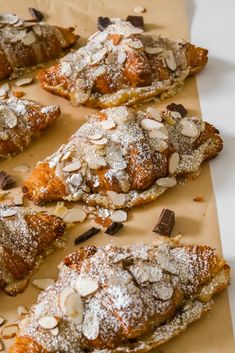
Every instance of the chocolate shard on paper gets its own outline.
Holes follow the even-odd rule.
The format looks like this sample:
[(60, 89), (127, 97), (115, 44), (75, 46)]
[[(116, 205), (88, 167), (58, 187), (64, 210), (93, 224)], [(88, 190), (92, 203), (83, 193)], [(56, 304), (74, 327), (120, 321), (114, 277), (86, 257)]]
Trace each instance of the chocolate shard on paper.
[(97, 26), (100, 31), (102, 31), (107, 27), (112, 24), (109, 18), (107, 17), (98, 17), (98, 21)]
[(16, 182), (15, 179), (11, 176), (6, 173), (7, 172), (2, 171), (0, 171), (0, 189), (3, 190), (7, 190), (13, 187), (13, 185), (14, 187)]
[(106, 229), (105, 233), (109, 235), (115, 235), (123, 226), (123, 224), (119, 222), (114, 222)]
[(168, 105), (167, 106), (166, 108), (171, 111), (174, 111), (180, 113), (182, 117), (183, 117), (187, 116), (188, 110), (187, 112), (186, 108), (181, 104), (172, 103)]
[(143, 29), (144, 29), (144, 21), (143, 16), (133, 16), (129, 15), (126, 20), (126, 21), (130, 22), (133, 26)]
[(158, 221), (153, 230), (153, 232), (157, 233), (163, 236), (170, 236), (172, 232), (175, 222), (175, 213), (171, 210), (167, 209), (163, 209), (161, 213)]
[(89, 230), (82, 234), (77, 237), (74, 242), (75, 244), (76, 245), (77, 245), (87, 240), (98, 233), (99, 231), (100, 233), (100, 229), (98, 228), (93, 227), (89, 229)]

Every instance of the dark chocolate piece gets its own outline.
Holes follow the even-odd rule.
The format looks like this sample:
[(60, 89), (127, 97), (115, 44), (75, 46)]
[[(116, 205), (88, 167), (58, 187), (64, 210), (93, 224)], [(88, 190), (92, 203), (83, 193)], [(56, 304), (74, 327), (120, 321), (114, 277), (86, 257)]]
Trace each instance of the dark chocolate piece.
[(30, 7), (28, 8), (29, 12), (33, 18), (34, 19), (39, 22), (43, 20), (44, 16), (40, 11), (34, 8)]
[(98, 21), (97, 26), (100, 31), (102, 31), (107, 27), (112, 24), (109, 18), (107, 17), (98, 17)]
[(181, 114), (182, 117), (185, 117), (186, 116), (188, 112), (185, 107), (181, 104), (171, 103), (169, 106), (168, 104), (166, 108), (171, 111), (175, 111)]
[(16, 181), (15, 180), (12, 176), (8, 175), (6, 172), (2, 171), (0, 171), (0, 189), (2, 190), (6, 190), (12, 188), (14, 186), (15, 186)]
[(93, 227), (92, 228), (77, 237), (74, 242), (75, 244), (76, 245), (77, 245), (87, 240), (98, 233), (101, 229)]
[(158, 221), (153, 230), (153, 232), (155, 232), (163, 236), (170, 236), (172, 232), (175, 222), (175, 213), (172, 211), (168, 209), (163, 209), (161, 213)]
[(114, 222), (106, 229), (105, 233), (109, 235), (115, 235), (123, 226), (123, 224), (119, 222)]
[(144, 21), (143, 16), (128, 16), (126, 20), (126, 21), (130, 22), (133, 26), (143, 29), (144, 29)]

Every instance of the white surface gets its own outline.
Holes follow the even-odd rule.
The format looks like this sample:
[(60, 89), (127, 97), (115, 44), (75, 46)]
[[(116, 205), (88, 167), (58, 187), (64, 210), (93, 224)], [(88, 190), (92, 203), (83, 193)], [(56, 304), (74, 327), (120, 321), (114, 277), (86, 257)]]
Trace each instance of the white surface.
[(209, 49), (209, 60), (207, 68), (198, 76), (197, 81), (199, 91), (202, 115), (206, 120), (214, 123), (221, 133), (224, 141), (224, 148), (219, 158), (211, 162), (212, 177), (216, 198), (222, 243), (223, 251), (224, 256), (232, 267), (232, 282), (229, 289), (229, 293), (233, 322), (233, 328), (235, 333), (235, 0), (186, 0), (187, 4), (191, 30), (191, 41), (198, 45)]

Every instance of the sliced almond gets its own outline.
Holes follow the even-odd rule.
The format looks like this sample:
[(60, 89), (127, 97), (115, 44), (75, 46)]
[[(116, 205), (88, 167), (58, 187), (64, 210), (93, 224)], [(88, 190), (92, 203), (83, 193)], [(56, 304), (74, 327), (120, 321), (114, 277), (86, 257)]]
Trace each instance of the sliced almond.
[(116, 125), (114, 121), (109, 119), (107, 120), (105, 120), (101, 122), (101, 125), (103, 129), (108, 130), (115, 128)]
[(166, 59), (166, 63), (170, 70), (175, 71), (177, 67), (176, 61), (175, 58), (173, 51), (169, 50), (168, 53), (168, 55)]
[(0, 24), (10, 24), (12, 25), (18, 22), (19, 20), (19, 18), (14, 14), (9, 13), (5, 13), (0, 15)]
[(56, 317), (49, 315), (45, 315), (40, 318), (39, 317), (38, 323), (41, 327), (47, 330), (50, 330), (54, 328), (58, 325), (58, 319)]
[(81, 296), (84, 297), (91, 294), (95, 293), (99, 287), (98, 282), (97, 280), (89, 277), (79, 277), (77, 281), (76, 282), (76, 289)]
[(169, 159), (169, 167), (168, 165), (169, 174), (173, 174), (176, 172), (179, 162), (179, 158), (180, 160), (179, 154), (177, 152), (173, 152), (175, 153), (172, 153)]
[(33, 82), (35, 80), (31, 77), (26, 77), (21, 79), (20, 79), (15, 82), (15, 86), (22, 86), (27, 85)]
[(126, 52), (123, 50), (122, 50), (118, 51), (118, 53), (117, 60), (120, 65), (124, 63), (126, 61), (127, 55), (126, 57)]
[(65, 222), (70, 223), (82, 222), (86, 219), (87, 215), (85, 211), (79, 208), (74, 208), (69, 210), (62, 215), (62, 218)]
[(10, 339), (16, 336), (19, 330), (19, 327), (17, 323), (11, 323), (13, 324), (8, 324), (3, 327), (1, 331), (1, 337), (4, 339)]
[(196, 125), (192, 121), (184, 119), (181, 123), (182, 128), (181, 132), (184, 136), (192, 138), (196, 137), (198, 135), (198, 131)]
[(117, 193), (113, 191), (107, 191), (107, 193), (112, 202), (116, 205), (123, 205), (125, 202), (126, 197), (125, 194), (119, 193)]
[(78, 170), (81, 168), (81, 162), (79, 161), (72, 163), (65, 166), (63, 169), (64, 172), (70, 172)]
[(30, 319), (29, 316), (26, 316), (26, 317), (20, 320), (19, 322), (19, 326), (20, 330), (22, 330), (28, 327), (29, 323), (30, 323)]
[(159, 122), (163, 121), (162, 120), (161, 114), (157, 109), (150, 107), (148, 107), (147, 110), (146, 110), (149, 115), (155, 120)]
[(163, 132), (159, 130), (155, 130), (155, 129), (151, 131), (150, 130), (149, 137), (152, 138), (162, 139), (164, 140), (168, 139), (168, 135)]
[(13, 216), (17, 214), (17, 210), (13, 208), (7, 208), (5, 209), (1, 209), (0, 214), (1, 217), (9, 217)]
[(106, 144), (107, 144), (108, 141), (107, 138), (103, 137), (105, 138), (103, 138), (99, 140), (91, 140), (93, 144), (99, 145), (102, 146)]
[(17, 194), (16, 194), (12, 200), (13, 204), (16, 206), (22, 206), (23, 204), (23, 194), (21, 193)]
[(163, 48), (157, 47), (152, 47), (146, 46), (144, 49), (146, 53), (151, 54), (158, 54), (162, 52), (163, 50)]
[(59, 333), (59, 329), (57, 325), (56, 327), (50, 330), (50, 332), (53, 336), (57, 336)]
[(142, 6), (137, 6), (134, 8), (134, 12), (140, 14), (138, 13), (142, 13), (145, 12), (145, 8)]
[(27, 46), (32, 44), (36, 41), (36, 37), (34, 32), (33, 31), (29, 31), (29, 33), (28, 31), (22, 41), (23, 44)]
[(110, 219), (114, 222), (121, 222), (121, 223), (126, 221), (127, 219), (127, 212), (126, 212), (122, 210), (116, 210), (118, 211), (114, 211), (110, 216)]
[(59, 293), (58, 298), (58, 304), (61, 310), (64, 314), (66, 314), (65, 303), (65, 302), (67, 298), (70, 294), (75, 292), (76, 291), (72, 288), (70, 287), (66, 287)]
[(156, 182), (158, 186), (169, 188), (167, 187), (174, 187), (177, 183), (176, 179), (173, 177), (167, 177), (165, 178), (159, 178)]
[(82, 184), (83, 179), (81, 174), (79, 173), (75, 174), (74, 174), (69, 178), (67, 179), (68, 183), (78, 187), (79, 186)]
[(0, 318), (0, 326), (2, 326), (6, 320), (5, 318), (1, 317)]
[(72, 105), (76, 107), (85, 103), (90, 97), (92, 91), (91, 87), (90, 89), (87, 89), (77, 88), (76, 91), (72, 92), (70, 97), (70, 101)]
[(84, 318), (82, 328), (82, 332), (86, 338), (90, 340), (94, 340), (98, 337), (99, 333), (99, 320), (96, 312), (92, 311), (94, 312), (87, 311)]
[(66, 315), (73, 321), (79, 324), (82, 323), (83, 317), (83, 303), (80, 294), (76, 292), (72, 292), (74, 293), (70, 293), (65, 300), (64, 306), (65, 308)]
[(5, 121), (6, 125), (10, 128), (14, 128), (17, 124), (17, 116), (9, 109), (5, 117)]
[(21, 318), (25, 316), (28, 312), (28, 311), (25, 307), (21, 305), (22, 306), (18, 306), (16, 312), (17, 310), (17, 314), (19, 318)]
[(42, 29), (40, 25), (38, 24), (37, 24), (33, 26), (33, 29), (34, 33), (38, 35), (39, 36), (43, 35), (42, 34)]
[(23, 173), (27, 173), (30, 169), (30, 166), (26, 164), (20, 164), (22, 165), (15, 166), (12, 170), (15, 172)]
[(32, 285), (38, 288), (39, 289), (43, 290), (47, 288), (55, 282), (54, 279), (50, 278), (39, 278), (41, 279), (36, 279), (32, 281)]
[(149, 130), (158, 129), (162, 127), (163, 125), (163, 124), (159, 122), (152, 119), (145, 118), (141, 120), (141, 127), (145, 130)]
[(99, 131), (101, 132), (95, 132), (94, 134), (90, 134), (88, 137), (89, 139), (94, 140), (98, 140), (102, 139), (103, 135), (103, 132)]
[(8, 83), (4, 83), (1, 87), (0, 85), (0, 96), (4, 96), (9, 92), (10, 88), (9, 84)]
[(69, 159), (67, 158), (71, 155), (71, 151), (68, 151), (68, 153), (67, 151), (61, 159), (63, 161), (65, 161), (67, 159)]

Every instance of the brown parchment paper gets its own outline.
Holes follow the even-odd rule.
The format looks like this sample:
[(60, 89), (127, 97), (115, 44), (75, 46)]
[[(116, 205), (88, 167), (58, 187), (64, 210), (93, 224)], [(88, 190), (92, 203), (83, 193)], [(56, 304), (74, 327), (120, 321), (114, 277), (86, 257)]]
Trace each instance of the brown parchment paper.
[[(185, 243), (204, 243), (216, 248), (221, 254), (221, 246), (215, 202), (210, 173), (208, 164), (206, 164), (199, 178), (185, 185), (179, 185), (166, 193), (153, 203), (136, 208), (129, 212), (128, 221), (116, 237), (110, 237), (101, 232), (84, 244), (100, 245), (112, 242), (119, 245), (141, 242), (150, 243), (154, 240), (155, 234), (151, 232), (163, 207), (173, 209), (176, 214), (176, 225), (174, 229), (174, 234), (182, 233)], [(119, 0), (115, 1), (107, 0), (18, 0), (0, 0), (0, 12), (12, 12), (29, 19), (28, 6), (34, 7), (47, 14), (46, 19), (49, 23), (67, 26), (76, 26), (76, 30), (81, 36), (80, 45), (86, 42), (87, 37), (97, 30), (96, 25), (98, 16), (120, 17), (125, 19), (127, 15), (134, 14), (134, 7), (141, 2), (134, 0)], [(36, 141), (24, 152), (10, 160), (0, 162), (0, 169), (5, 170), (16, 177), (18, 187), (12, 192), (17, 192), (27, 175), (11, 172), (14, 166), (24, 163), (30, 165), (31, 169), (36, 163), (55, 151), (85, 121), (85, 116), (93, 110), (86, 108), (73, 108), (68, 101), (43, 91), (37, 81), (33, 85), (20, 89), (26, 92), (26, 98), (34, 99), (45, 104), (60, 104), (62, 113), (61, 117)], [(234, 352), (234, 344), (228, 297), (226, 292), (216, 297), (213, 309), (200, 320), (192, 324), (183, 334), (155, 350), (156, 353), (230, 353)], [(174, 38), (188, 38), (188, 25), (184, 0), (142, 0), (141, 4), (148, 10), (143, 14), (146, 25), (146, 30)], [(57, 277), (57, 265), (66, 255), (77, 248), (73, 243), (75, 237), (95, 224), (91, 220), (67, 230), (66, 249), (57, 251), (50, 255), (33, 278)], [(0, 292), (0, 315), (6, 318), (10, 322), (17, 319), (16, 310), (19, 305), (23, 305), (29, 308), (36, 300), (39, 291), (30, 284), (26, 291), (14, 298)], [(200, 116), (200, 107), (195, 80), (191, 78), (186, 82), (183, 92), (172, 99), (166, 100), (160, 104), (152, 103), (150, 105), (162, 108), (171, 101), (184, 104), (193, 116)], [(195, 196), (202, 196), (205, 201), (199, 202), (192, 201)], [(220, 166), (220, 156), (212, 162)], [(54, 210), (55, 204), (45, 207), (50, 211)], [(33, 205), (25, 201), (24, 206)], [(6, 346), (10, 345), (11, 341), (7, 340)], [(31, 75), (35, 77), (36, 71)]]

